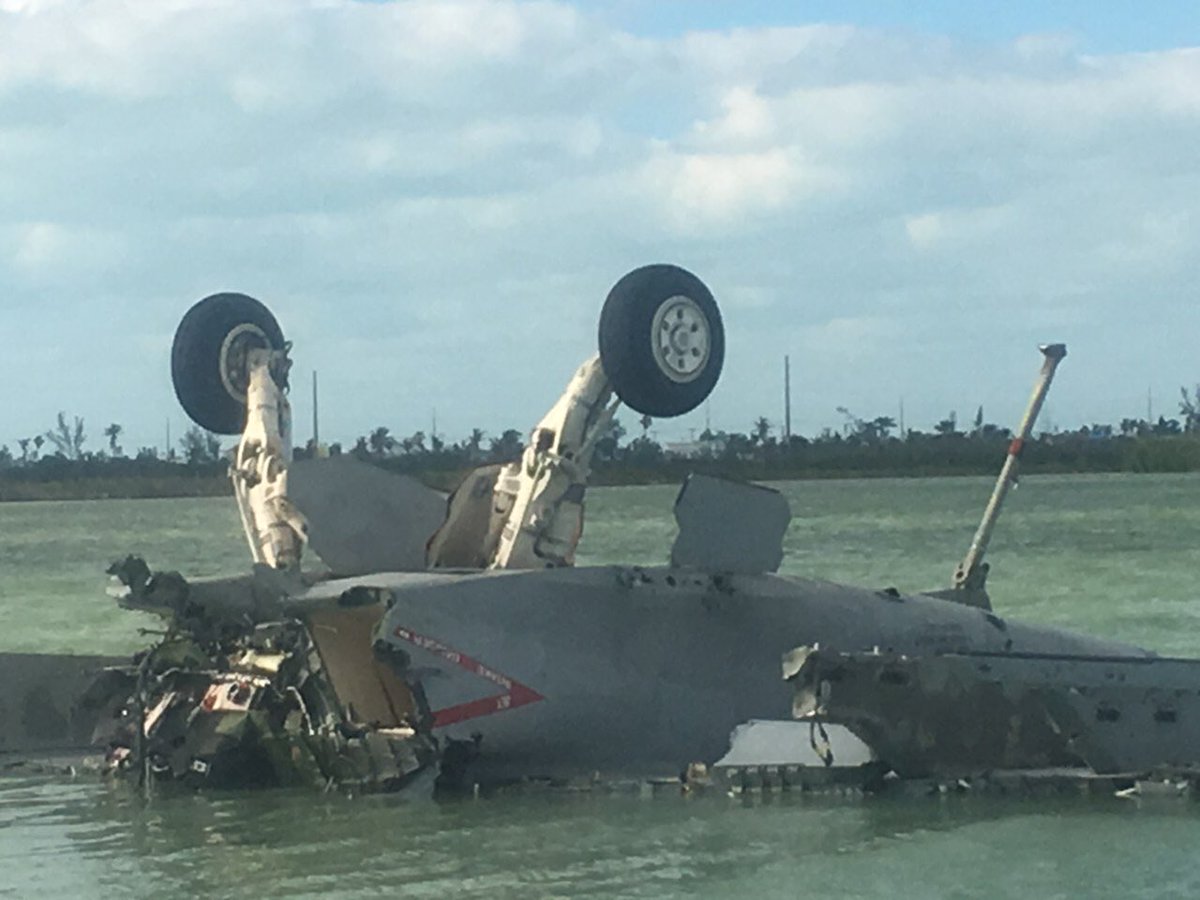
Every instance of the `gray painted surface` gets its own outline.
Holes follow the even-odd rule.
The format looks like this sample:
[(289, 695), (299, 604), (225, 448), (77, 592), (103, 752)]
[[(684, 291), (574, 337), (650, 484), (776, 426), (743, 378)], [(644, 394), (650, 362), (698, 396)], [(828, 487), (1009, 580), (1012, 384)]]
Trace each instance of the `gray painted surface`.
[[(381, 624), (382, 636), (408, 655), (411, 671), (424, 687), (431, 709), (455, 719), (436, 728), (439, 735), (461, 739), (481, 735), (481, 755), (473, 776), (482, 781), (528, 776), (572, 777), (677, 775), (690, 761), (714, 762), (727, 752), (731, 731), (752, 719), (784, 720), (792, 715), (793, 686), (783, 680), (782, 659), (797, 646), (817, 644), (831, 651), (883, 651), (910, 655), (982, 650), (1010, 658), (1019, 653), (1060, 654), (1148, 659), (1153, 655), (1129, 645), (1004, 620), (980, 610), (919, 595), (905, 596), (777, 575), (713, 575), (690, 569), (598, 567), (478, 573), (386, 573), (324, 582), (293, 595), (296, 606), (331, 603), (350, 587), (369, 586), (389, 594), (392, 604)], [(0, 655), (0, 672), (12, 687), (3, 707), (7, 750), (75, 747), (89, 726), (74, 711), (73, 702), (102, 658)]]
[(691, 475), (685, 482), (675, 503), (674, 513), (679, 529), (670, 557), (673, 566), (702, 569), (706, 571), (748, 574), (777, 571), (783, 557), (783, 540), (791, 515), (787, 500), (777, 491), (761, 486), (701, 475)]
[(334, 573), (346, 576), (371, 572), (419, 570), (425, 568), (426, 543), (443, 522), (446, 514), (446, 496), (407, 476), (391, 473), (353, 459), (341, 457), (292, 462), (288, 471), (288, 497), (309, 522), (308, 544)]
[[(921, 596), (900, 596), (809, 580), (766, 575), (720, 577), (689, 570), (606, 567), (442, 576), (374, 576), (373, 583), (388, 582), (396, 598), (382, 625), (388, 640), (409, 654), (435, 712), (503, 695), (506, 679), (545, 698), (500, 709), (440, 728), (440, 733), (457, 738), (482, 735), (479, 778), (602, 774), (675, 775), (690, 761), (713, 762), (725, 753), (733, 728), (751, 719), (789, 719), (793, 690), (782, 678), (782, 655), (803, 643), (844, 650), (891, 650), (909, 654), (969, 650), (1121, 656), (1150, 655), (1132, 646), (1004, 620), (976, 609)], [(338, 590), (338, 583), (322, 585), (322, 594)]]
[(96, 714), (81, 707), (79, 702), (89, 684), (103, 667), (126, 664), (128, 660), (105, 657), (14, 653), (0, 653), (0, 682), (5, 686), (0, 701), (0, 753), (34, 753), (88, 748), (96, 721)]
[(1098, 773), (1146, 773), (1163, 767), (1195, 769), (1200, 761), (1200, 660), (1042, 654), (951, 653), (910, 657), (888, 653), (842, 653), (800, 647), (795, 654), (796, 714), (849, 726), (902, 776), (967, 775), (998, 769), (1026, 769), (1059, 766), (1086, 767)]

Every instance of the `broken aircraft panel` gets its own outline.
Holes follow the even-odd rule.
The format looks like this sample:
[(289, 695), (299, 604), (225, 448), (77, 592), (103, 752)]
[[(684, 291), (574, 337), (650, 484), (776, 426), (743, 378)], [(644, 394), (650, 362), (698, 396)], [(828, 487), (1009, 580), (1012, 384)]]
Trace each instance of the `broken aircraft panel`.
[(671, 566), (729, 573), (748, 574), (777, 571), (783, 558), (783, 539), (791, 518), (789, 506), (782, 494), (769, 488), (701, 475), (691, 475), (686, 479), (675, 503), (674, 514), (679, 530), (671, 551)]
[(804, 646), (784, 657), (784, 676), (795, 686), (794, 713), (798, 719), (848, 727), (901, 777), (962, 776), (1000, 769), (1080, 768), (1099, 774), (1143, 773), (1161, 769), (1200, 770), (1200, 660), (1097, 655), (979, 651), (910, 655), (893, 652), (841, 652)]
[(421, 697), (410, 690), (387, 653), (362, 652), (383, 609), (375, 605), (312, 609), (305, 620), (291, 619), (248, 626), (235, 636), (228, 628), (209, 629), (218, 639), (199, 640), (195, 629), (171, 629), (159, 642), (127, 666), (108, 668), (87, 701), (96, 727), (90, 743), (104, 749), (109, 769), (134, 773), (139, 779), (197, 787), (310, 786), (370, 791), (397, 790), (427, 768), (438, 752), (423, 726)]

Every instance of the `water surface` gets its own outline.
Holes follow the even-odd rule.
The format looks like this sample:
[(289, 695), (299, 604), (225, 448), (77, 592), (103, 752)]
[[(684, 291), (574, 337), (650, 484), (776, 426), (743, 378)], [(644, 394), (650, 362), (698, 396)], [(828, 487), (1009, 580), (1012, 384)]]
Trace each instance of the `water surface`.
[[(0, 892), (17, 896), (388, 896), (441, 897), (712, 896), (955, 897), (1200, 896), (1200, 807), (1189, 801), (1136, 802), (1105, 798), (1005, 799), (972, 796), (896, 797), (693, 797), (636, 791), (598, 795), (510, 795), (442, 804), (405, 796), (356, 798), (277, 792), (139, 798), (86, 777), (71, 779), (0, 777)], [(1200, 565), (1200, 476), (1030, 477), (1011, 498), (992, 547), (990, 587), (997, 610), (1007, 616), (1074, 627), (1174, 654), (1200, 654), (1195, 576)], [(122, 653), (142, 645), (137, 629), (155, 624), (149, 617), (120, 611), (103, 596), (103, 568), (113, 559), (137, 551), (155, 567), (201, 576), (242, 571), (248, 557), (232, 502), (225, 499), (0, 504), (0, 604), (5, 615), (1, 649)], [(970, 539), (991, 486), (990, 478), (783, 483), (795, 516), (787, 537), (786, 572), (909, 590), (945, 586)], [(591, 493), (580, 564), (663, 562), (673, 539), (672, 487), (602, 488)]]

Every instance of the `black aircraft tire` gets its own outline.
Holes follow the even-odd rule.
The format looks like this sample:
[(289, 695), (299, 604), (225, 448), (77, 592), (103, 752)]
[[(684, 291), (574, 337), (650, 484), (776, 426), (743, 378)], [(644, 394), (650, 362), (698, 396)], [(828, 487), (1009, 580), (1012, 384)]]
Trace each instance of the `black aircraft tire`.
[(283, 334), (273, 314), (258, 300), (239, 293), (220, 293), (205, 297), (187, 311), (176, 330), (171, 353), (171, 374), (176, 395), (188, 416), (200, 427), (219, 434), (240, 434), (245, 427), (246, 403), (244, 387), (231, 389), (230, 376), (222, 377), (222, 368), (227, 362), (221, 358), (228, 337), (240, 329), (239, 347), (256, 346), (277, 349), (284, 347)]
[(724, 331), (719, 309), (709, 289), (694, 274), (676, 266), (658, 263), (637, 269), (622, 277), (611, 290), (602, 309), (599, 326), (600, 361), (619, 399), (634, 410), (652, 417), (677, 417), (695, 408), (707, 398), (719, 379), (724, 357)]

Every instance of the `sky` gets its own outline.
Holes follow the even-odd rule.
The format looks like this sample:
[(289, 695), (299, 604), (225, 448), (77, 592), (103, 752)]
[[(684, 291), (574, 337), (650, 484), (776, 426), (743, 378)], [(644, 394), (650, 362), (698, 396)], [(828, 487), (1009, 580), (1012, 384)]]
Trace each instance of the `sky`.
[(107, 423), (121, 423), (126, 452), (178, 438), (187, 424), (170, 388), (169, 351), (176, 323), (191, 304), (214, 291), (245, 291), (271, 306), (291, 342), (297, 443), (310, 435), (309, 378), (320, 371), (322, 439), (349, 441), (381, 424), (400, 436), (434, 427), (448, 440), (534, 425), (596, 346), (596, 324), (607, 290), (630, 268), (671, 261), (700, 275), (720, 302), (728, 337), (724, 376), (705, 408), (653, 427), (660, 440), (684, 439), (704, 427), (746, 432), (760, 415), (781, 423), (783, 356), (791, 356), (794, 433), (841, 426), (840, 406), (863, 418), (904, 413), (908, 427), (928, 429), (951, 412), (1015, 426), (1039, 366), (1038, 343), (1062, 340), (1069, 348), (1041, 422), (1059, 428), (1176, 411), (1179, 388), (1200, 383), (1200, 255), (1200, 7), (1182, 3), (740, 2), (650, 0), (363, 2), (359, 0), (0, 0), (0, 335), (0, 445), (49, 430), (58, 411), (84, 418), (93, 449)]

